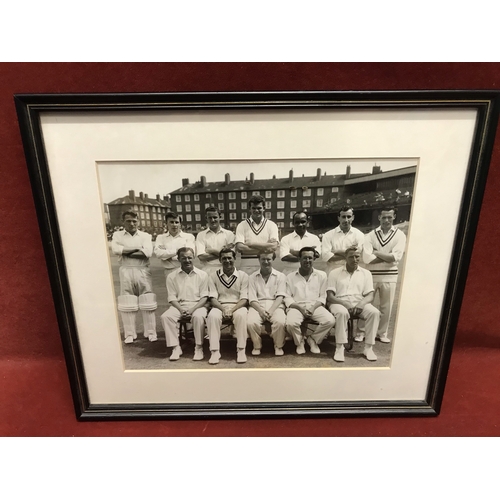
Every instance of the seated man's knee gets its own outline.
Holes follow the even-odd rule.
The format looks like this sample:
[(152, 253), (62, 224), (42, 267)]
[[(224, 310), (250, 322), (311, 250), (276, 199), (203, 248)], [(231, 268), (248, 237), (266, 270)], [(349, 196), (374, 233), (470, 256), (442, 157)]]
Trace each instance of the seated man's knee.
[(346, 320), (350, 318), (350, 314), (348, 310), (343, 306), (337, 306), (335, 307), (331, 307), (330, 310), (331, 314), (336, 318), (345, 318)]
[(208, 314), (207, 318), (210, 319), (218, 319), (222, 318), (222, 313), (219, 309), (215, 308), (213, 308)]
[(180, 316), (180, 313), (173, 307), (171, 307), (165, 311), (161, 316), (161, 319), (164, 320), (170, 321), (174, 321), (174, 322), (178, 320)]
[(247, 319), (248, 313), (248, 311), (244, 308), (239, 308), (241, 309), (237, 309), (233, 314), (233, 317), (241, 320), (242, 319)]
[(278, 317), (280, 318), (274, 318), (271, 322), (272, 326), (278, 327), (279, 328), (284, 327), (286, 323), (286, 319), (284, 318)]
[(261, 323), (257, 321), (247, 318), (247, 326), (248, 328), (253, 330), (260, 329), (261, 325)]
[(376, 308), (373, 306), (369, 307), (365, 307), (365, 308), (363, 311), (363, 315), (367, 317), (365, 318), (370, 318), (375, 317), (373, 318), (378, 318), (381, 316), (381, 312)]
[(291, 317), (287, 315), (286, 320), (286, 325), (293, 328), (299, 328), (305, 319), (296, 315), (292, 316)]
[(252, 331), (260, 331), (261, 327), (263, 324), (262, 320), (260, 318), (256, 318), (248, 314), (247, 319), (247, 328)]
[(328, 325), (329, 327), (333, 327), (335, 324), (336, 320), (333, 314), (331, 314), (330, 317), (325, 319), (323, 323), (324, 325)]
[(200, 307), (193, 312), (192, 316), (193, 318), (202, 319), (206, 318), (207, 314), (207, 312), (206, 308), (202, 307)]

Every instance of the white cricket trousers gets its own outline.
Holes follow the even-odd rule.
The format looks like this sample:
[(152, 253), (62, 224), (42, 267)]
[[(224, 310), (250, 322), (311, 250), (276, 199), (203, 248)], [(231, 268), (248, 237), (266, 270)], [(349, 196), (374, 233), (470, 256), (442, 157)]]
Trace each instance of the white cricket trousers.
[[(365, 344), (374, 345), (380, 318), (380, 312), (371, 304), (364, 305), (364, 307), (359, 317), (365, 321)], [(348, 342), (347, 333), (347, 325), (350, 315), (348, 310), (343, 305), (337, 304), (331, 304), (329, 308), (335, 319), (335, 336), (337, 344), (344, 344)]]
[[(167, 347), (174, 347), (179, 345), (179, 326), (178, 322), (181, 316), (180, 312), (176, 307), (171, 306), (161, 315), (161, 319), (165, 332)], [(195, 341), (196, 345), (202, 345), (203, 343), (205, 326), (205, 319), (207, 315), (207, 310), (205, 307), (201, 307), (195, 310), (191, 318), (191, 323), (193, 327)], [(181, 305), (187, 307), (194, 306), (195, 303), (184, 303)]]
[[(220, 343), (222, 320), (222, 311), (217, 308), (212, 308), (207, 318), (207, 327), (209, 339), (210, 351), (216, 351), (220, 350)], [(247, 311), (246, 307), (242, 307), (233, 312), (232, 319), (236, 336), (238, 349), (243, 349), (246, 347), (247, 335)], [(226, 310), (232, 308), (235, 304), (223, 304), (223, 306)]]
[(374, 282), (375, 295), (379, 292), (379, 297), (380, 303), (379, 307), (381, 315), (380, 316), (380, 322), (378, 327), (377, 336), (382, 337), (387, 336), (389, 324), (396, 292), (396, 282)]
[[(314, 341), (319, 345), (329, 333), (335, 323), (335, 320), (332, 314), (322, 306), (319, 306), (314, 312), (311, 319), (319, 323), (314, 332), (311, 336)], [(293, 339), (296, 346), (298, 346), (303, 340), (303, 336), (301, 330), (301, 326), (304, 320), (304, 316), (296, 309), (292, 308), (287, 310), (286, 319), (286, 327)]]
[[(275, 348), (284, 348), (286, 331), (285, 329), (286, 319), (285, 311), (281, 308), (277, 308), (271, 316), (271, 333), (270, 335), (273, 340)], [(262, 349), (261, 328), (264, 322), (256, 309), (250, 306), (248, 313), (247, 325), (248, 331), (252, 341), (254, 349)], [(260, 303), (266, 311), (269, 309), (274, 301), (269, 301), (269, 307), (265, 307), (264, 303)]]

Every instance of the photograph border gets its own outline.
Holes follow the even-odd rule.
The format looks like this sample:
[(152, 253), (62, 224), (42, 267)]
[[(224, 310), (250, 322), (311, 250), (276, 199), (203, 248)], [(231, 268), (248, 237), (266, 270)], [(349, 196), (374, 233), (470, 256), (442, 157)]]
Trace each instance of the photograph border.
[[(219, 93), (123, 94), (20, 94), (14, 96), (32, 188), (73, 396), (77, 417), (82, 420), (111, 419), (115, 420), (177, 418), (297, 416), (322, 415), (326, 416), (369, 415), (438, 415), (440, 408), (471, 254), (497, 126), (500, 106), (500, 91), (407, 91), (401, 92), (275, 92)], [(57, 212), (50, 179), (50, 170), (43, 142), (40, 115), (45, 112), (97, 111), (212, 110), (237, 110), (260, 109), (278, 110), (321, 109), (368, 109), (372, 110), (393, 109), (473, 109), (477, 111), (477, 119), (454, 245), (447, 282), (426, 397), (423, 401), (357, 401), (249, 403), (157, 404), (91, 404), (86, 383), (82, 355), (80, 350), (75, 316), (71, 299), (71, 292), (57, 220)]]

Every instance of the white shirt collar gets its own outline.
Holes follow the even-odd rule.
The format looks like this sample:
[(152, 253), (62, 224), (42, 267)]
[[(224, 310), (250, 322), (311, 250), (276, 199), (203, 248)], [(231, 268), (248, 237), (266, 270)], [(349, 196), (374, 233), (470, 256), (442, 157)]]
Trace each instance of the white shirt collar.
[(223, 226), (219, 226), (219, 228), (217, 232), (216, 232), (209, 228), (207, 228), (207, 233), (210, 232), (214, 233), (212, 234), (217, 234), (221, 233), (223, 228), (221, 227)]
[[(299, 270), (295, 271), (295, 274), (297, 274), (301, 277), (305, 279), (305, 277), (304, 276), (300, 274)], [(313, 274), (317, 274), (317, 271), (314, 267), (313, 270), (310, 276), (315, 275)]]
[(179, 268), (179, 274), (182, 273), (188, 275), (188, 276), (194, 273), (195, 274), (199, 274), (198, 271), (198, 270), (195, 266), (193, 269), (189, 274), (185, 272), (182, 268), (183, 267)]
[[(342, 267), (343, 270), (349, 274), (351, 274), (347, 269), (347, 265), (345, 263)], [(355, 270), (354, 270), (352, 274), (354, 274), (354, 272), (360, 271), (360, 269), (361, 269), (359, 265), (358, 264), (358, 268)]]
[[(271, 271), (270, 275), (275, 275), (276, 277), (277, 273), (277, 270), (273, 268), (272, 267), (272, 271)], [(263, 277), (264, 278), (262, 274), (261, 275), (261, 271), (260, 268), (257, 272), (257, 274)]]
[(335, 232), (340, 233), (347, 234), (352, 231), (353, 227), (351, 226), (348, 232), (347, 230), (347, 233), (344, 233), (340, 227), (340, 225), (338, 226), (334, 229)]
[(133, 234), (132, 234), (126, 230), (124, 228), (124, 233), (130, 235), (131, 237), (140, 236), (139, 234), (139, 230), (138, 230)]
[[(298, 234), (294, 229), (294, 232), (292, 233), (294, 236), (295, 237), (299, 237), (300, 239), (300, 235), (298, 235)], [(306, 229), (306, 232), (305, 232), (303, 237), (301, 238), (303, 238), (310, 235), (310, 234)]]
[(180, 231), (177, 235), (173, 235), (169, 232), (167, 232), (167, 236), (169, 236), (173, 238), (184, 236), (184, 232), (182, 231)]

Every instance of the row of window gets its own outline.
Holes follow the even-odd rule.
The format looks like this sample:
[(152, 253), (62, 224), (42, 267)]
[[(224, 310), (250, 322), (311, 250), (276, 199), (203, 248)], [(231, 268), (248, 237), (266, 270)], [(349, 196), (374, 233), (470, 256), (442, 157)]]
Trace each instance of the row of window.
[[(191, 194), (186, 194), (184, 195), (176, 195), (176, 202), (182, 202), (184, 196), (184, 202), (191, 202)], [(309, 188), (302, 190), (303, 197), (310, 197), (312, 194), (312, 190)], [(277, 190), (277, 198), (285, 198), (286, 194), (286, 190)], [(323, 196), (325, 193), (325, 188), (316, 188), (316, 196)], [(235, 200), (237, 197), (237, 192), (229, 192), (227, 197), (231, 200)], [(272, 191), (268, 190), (263, 192), (265, 198), (272, 198)], [(243, 200), (247, 199), (249, 193), (245, 191), (240, 192), (241, 198)], [(225, 193), (217, 193), (217, 200), (224, 200)], [(291, 197), (297, 197), (298, 190), (290, 190)], [(200, 194), (193, 194), (193, 201), (200, 201)], [(339, 189), (338, 187), (331, 187), (331, 193), (338, 193)], [(261, 191), (252, 191), (250, 196), (261, 195)], [(211, 193), (206, 193), (206, 198), (211, 200)]]
[(150, 220), (151, 217), (154, 220), (161, 220), (163, 219), (160, 213), (158, 215), (154, 213), (150, 215), (148, 212), (139, 212), (139, 218), (144, 219)]
[[(135, 204), (133, 208), (135, 212), (148, 212), (148, 208), (147, 206), (145, 207), (142, 205), (139, 206)], [(164, 208), (158, 207), (158, 208), (153, 206), (151, 209), (152, 213), (166, 213), (166, 209)]]
[[(178, 213), (187, 212), (192, 212), (190, 204), (184, 206), (179, 204), (180, 205), (176, 205), (176, 210)], [(302, 208), (307, 208), (311, 207), (311, 200), (303, 200), (301, 204)], [(278, 201), (276, 208), (279, 209), (285, 209), (285, 201)], [(229, 210), (237, 210), (237, 204), (233, 202), (228, 204)], [(265, 205), (265, 209), (269, 210), (273, 208), (272, 206), (272, 202), (266, 200)], [(323, 199), (316, 199), (316, 207), (323, 207)], [(290, 208), (297, 208), (297, 200), (290, 200)], [(247, 202), (241, 202), (240, 206), (241, 210), (247, 210), (248, 206)], [(202, 207), (198, 204), (194, 204), (194, 212), (200, 212)], [(224, 203), (218, 203), (217, 205), (219, 210), (223, 211), (226, 207)], [(207, 203), (205, 205), (205, 209), (211, 204)]]

